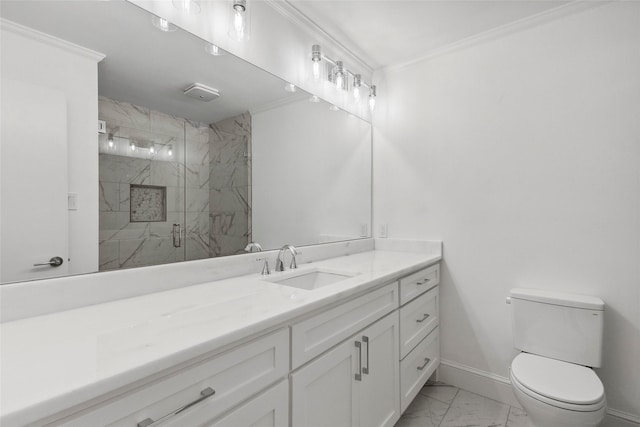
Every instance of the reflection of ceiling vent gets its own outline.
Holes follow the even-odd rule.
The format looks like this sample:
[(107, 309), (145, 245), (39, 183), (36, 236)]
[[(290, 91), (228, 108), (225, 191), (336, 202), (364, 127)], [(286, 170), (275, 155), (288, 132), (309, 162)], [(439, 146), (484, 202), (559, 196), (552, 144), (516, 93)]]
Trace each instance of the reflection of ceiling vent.
[(192, 98), (206, 102), (212, 101), (220, 96), (218, 90), (204, 85), (199, 83), (194, 83), (184, 90), (184, 94)]

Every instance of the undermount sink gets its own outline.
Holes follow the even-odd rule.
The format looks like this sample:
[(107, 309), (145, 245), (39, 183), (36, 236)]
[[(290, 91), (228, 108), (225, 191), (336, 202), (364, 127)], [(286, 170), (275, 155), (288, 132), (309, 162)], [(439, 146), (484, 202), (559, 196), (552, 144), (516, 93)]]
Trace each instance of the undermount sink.
[(354, 276), (356, 274), (319, 269), (313, 269), (299, 272), (293, 272), (280, 277), (269, 278), (265, 279), (270, 282), (282, 285), (308, 290), (312, 290), (340, 282)]

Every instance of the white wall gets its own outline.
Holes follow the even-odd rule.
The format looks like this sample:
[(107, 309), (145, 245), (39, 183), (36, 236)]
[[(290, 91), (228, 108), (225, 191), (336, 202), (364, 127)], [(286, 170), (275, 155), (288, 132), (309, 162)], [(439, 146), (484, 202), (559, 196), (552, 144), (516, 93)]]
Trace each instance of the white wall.
[(285, 244), (299, 244), (361, 237), (362, 225), (369, 227), (371, 202), (371, 125), (342, 111), (329, 111), (327, 103), (312, 103), (304, 100), (254, 114), (252, 121), (252, 239), (266, 248), (278, 248)]
[(3, 25), (3, 63), (2, 72), (4, 77), (54, 89), (65, 94), (67, 100), (68, 172), (68, 192), (78, 193), (78, 210), (69, 211), (69, 274), (87, 273), (98, 270), (98, 218), (97, 214), (98, 198), (98, 142), (97, 123), (98, 117), (97, 88), (97, 63), (104, 56), (49, 36), (13, 25)]
[(508, 367), (514, 353), (505, 297), (511, 287), (533, 287), (596, 295), (606, 300), (604, 366), (597, 371), (604, 383), (610, 408), (640, 418), (640, 154), (640, 2), (616, 2), (591, 8), (401, 68), (383, 70), (374, 79), (383, 88), (374, 118), (374, 217), (377, 224), (388, 223), (391, 238), (443, 239), (444, 259), (441, 295), (442, 325), (442, 358), (499, 377), (508, 377)]

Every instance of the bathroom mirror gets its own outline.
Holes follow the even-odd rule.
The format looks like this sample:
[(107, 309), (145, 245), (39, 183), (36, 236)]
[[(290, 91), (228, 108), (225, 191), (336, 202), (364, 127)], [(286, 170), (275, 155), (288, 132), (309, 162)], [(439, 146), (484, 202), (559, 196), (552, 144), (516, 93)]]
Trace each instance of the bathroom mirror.
[[(16, 216), (4, 215), (9, 206), (4, 196), (18, 183), (3, 174), (2, 210), (2, 267), (0, 279), (3, 283), (72, 274), (120, 269), (239, 254), (251, 240), (260, 243), (266, 251), (287, 244), (300, 246), (369, 236), (371, 214), (371, 124), (315, 98), (260, 69), (180, 29), (166, 33), (153, 26), (151, 15), (129, 2), (25, 1), (2, 1), (0, 12), (4, 19), (106, 55), (98, 65), (98, 114), (105, 127), (97, 139), (98, 151), (86, 168), (98, 171), (95, 185), (100, 199), (91, 215), (98, 216), (98, 257), (92, 265), (80, 269), (30, 268), (37, 261), (50, 261), (43, 251), (34, 259), (10, 260), (26, 264), (24, 270), (38, 270), (39, 276), (6, 275), (5, 257), (20, 237), (5, 238), (9, 228), (28, 234), (32, 223), (6, 224), (7, 217), (21, 219), (20, 206), (13, 205)], [(69, 193), (63, 204), (64, 215), (73, 215), (74, 198), (85, 195)], [(35, 164), (46, 164), (49, 159), (37, 157), (41, 150), (36, 146), (29, 148)], [(45, 213), (55, 210), (42, 198), (36, 206)], [(14, 160), (3, 146), (2, 165)], [(83, 229), (69, 227), (68, 233), (83, 233)], [(205, 103), (200, 96), (216, 98)]]

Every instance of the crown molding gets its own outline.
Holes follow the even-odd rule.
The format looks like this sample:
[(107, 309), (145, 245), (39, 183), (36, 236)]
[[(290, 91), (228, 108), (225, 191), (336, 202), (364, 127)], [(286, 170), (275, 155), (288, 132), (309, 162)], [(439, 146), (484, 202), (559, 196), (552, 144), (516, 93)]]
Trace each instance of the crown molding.
[(389, 66), (381, 67), (375, 70), (376, 72), (399, 71), (410, 66), (477, 45), (483, 43), (523, 31), (581, 11), (597, 7), (614, 2), (615, 0), (576, 0), (544, 11), (491, 29), (471, 36), (430, 51), (426, 53), (407, 61)]
[(56, 37), (8, 20), (0, 17), (0, 28), (4, 31), (8, 31), (49, 45), (54, 46), (74, 54), (99, 62), (106, 57), (104, 54), (98, 52), (81, 46)]
[(264, 0), (266, 4), (270, 5), (271, 7), (291, 22), (315, 35), (348, 54), (351, 60), (357, 64), (357, 67), (370, 74), (375, 70), (366, 60), (357, 55), (329, 33), (322, 28), (314, 21), (298, 9), (288, 0)]

